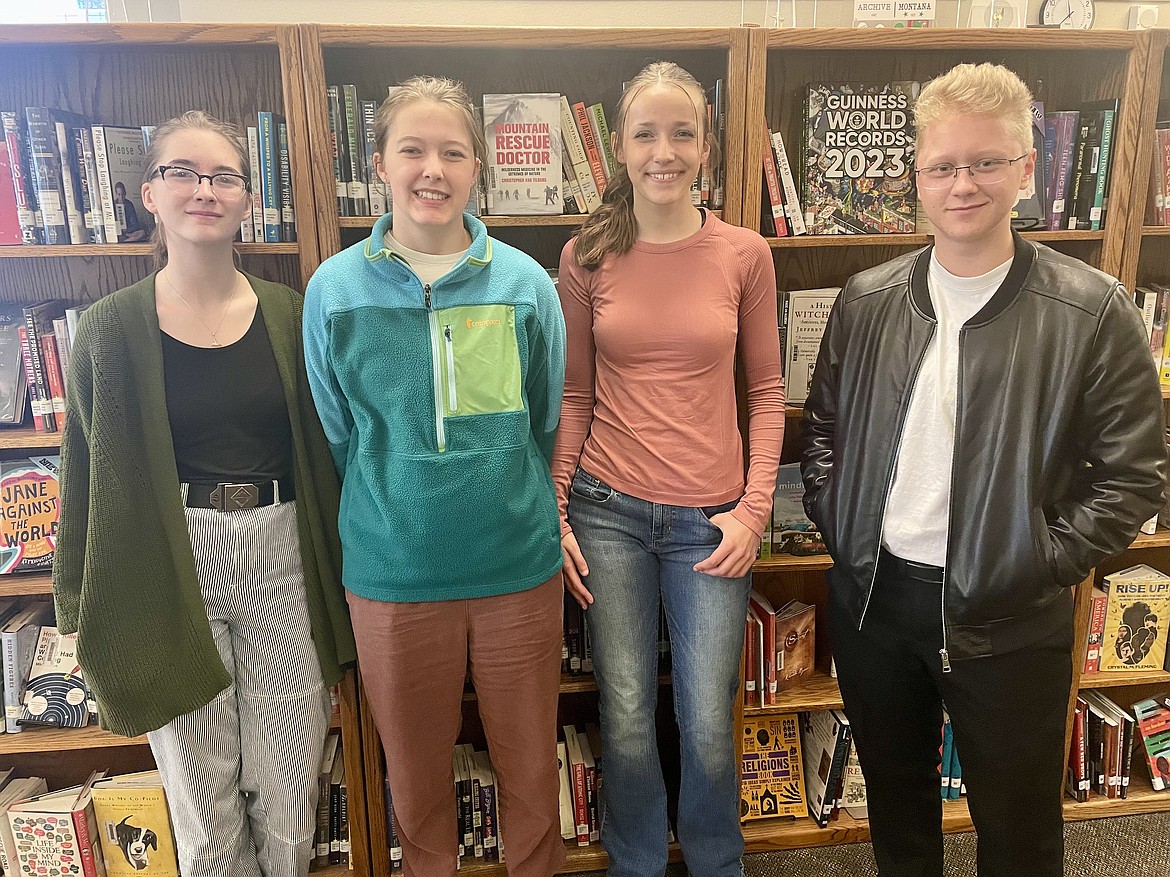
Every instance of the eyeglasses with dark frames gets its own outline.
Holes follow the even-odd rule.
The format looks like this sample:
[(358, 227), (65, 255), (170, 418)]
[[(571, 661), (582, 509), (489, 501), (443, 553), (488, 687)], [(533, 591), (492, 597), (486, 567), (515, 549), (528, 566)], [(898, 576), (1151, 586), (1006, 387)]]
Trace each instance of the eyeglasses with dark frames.
[(951, 163), (945, 162), (915, 170), (919, 187), (927, 189), (941, 189), (951, 187), (957, 179), (959, 171), (967, 170), (976, 184), (989, 185), (1001, 182), (1007, 177), (1007, 170), (1013, 164), (1028, 157), (1029, 152), (1012, 159), (1000, 158), (983, 159), (966, 166), (957, 166)]
[(201, 174), (187, 167), (168, 165), (160, 165), (157, 169), (157, 173), (170, 190), (177, 195), (185, 197), (193, 195), (201, 185), (203, 180), (207, 180), (216, 196), (224, 200), (238, 200), (251, 190), (250, 182), (244, 175), (228, 172), (221, 172), (213, 174)]

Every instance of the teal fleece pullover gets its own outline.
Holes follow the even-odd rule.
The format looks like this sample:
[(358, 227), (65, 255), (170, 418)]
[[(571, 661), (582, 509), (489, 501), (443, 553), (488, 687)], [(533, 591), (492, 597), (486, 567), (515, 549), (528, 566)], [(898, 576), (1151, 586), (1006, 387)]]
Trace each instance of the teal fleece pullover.
[(466, 214), (463, 219), (473, 241), (467, 254), (453, 269), (429, 287), (382, 243), (392, 220), (388, 213), (377, 222), (369, 238), (325, 260), (307, 285), (303, 326), (309, 384), (342, 482), (339, 524), (343, 547), (343, 583), (348, 590), (369, 600), (419, 602), (498, 595), (532, 588), (551, 578), (561, 567), (558, 513), (548, 466), (560, 413), (564, 374), (564, 322), (555, 288), (544, 270), (526, 254), (489, 237), (481, 220)]

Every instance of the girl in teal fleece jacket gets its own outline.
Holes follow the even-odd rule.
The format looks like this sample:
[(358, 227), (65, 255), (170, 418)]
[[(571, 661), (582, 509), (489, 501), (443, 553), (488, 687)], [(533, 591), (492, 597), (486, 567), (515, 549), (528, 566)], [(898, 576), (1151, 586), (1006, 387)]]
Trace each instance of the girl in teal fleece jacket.
[(560, 865), (556, 725), (561, 633), (560, 534), (554, 490), (548, 467), (559, 417), (564, 373), (564, 325), (553, 283), (534, 259), (488, 236), (482, 221), (463, 213), (485, 153), (483, 137), (461, 84), (418, 76), (385, 100), (376, 117), (375, 170), (391, 191), (395, 211), (378, 219), (370, 238), (326, 260), (308, 284), (304, 328), (309, 381), (342, 483), (340, 526), (347, 588), (362, 673), (384, 748), (407, 874), (455, 874), (457, 845), (452, 756), (460, 725), (464, 681), (469, 663), (498, 787), (509, 874), (546, 877)]

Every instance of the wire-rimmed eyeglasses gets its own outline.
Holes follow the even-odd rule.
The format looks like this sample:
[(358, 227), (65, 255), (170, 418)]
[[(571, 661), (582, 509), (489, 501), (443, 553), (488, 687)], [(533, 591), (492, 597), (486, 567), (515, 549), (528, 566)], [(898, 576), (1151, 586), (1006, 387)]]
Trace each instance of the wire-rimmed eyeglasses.
[(1008, 168), (1017, 161), (1027, 158), (1030, 152), (1012, 159), (1000, 158), (983, 159), (966, 166), (957, 166), (952, 163), (947, 162), (915, 169), (919, 187), (927, 189), (942, 189), (951, 187), (957, 179), (959, 171), (968, 170), (974, 182), (980, 185), (989, 185), (1001, 182), (1007, 177)]

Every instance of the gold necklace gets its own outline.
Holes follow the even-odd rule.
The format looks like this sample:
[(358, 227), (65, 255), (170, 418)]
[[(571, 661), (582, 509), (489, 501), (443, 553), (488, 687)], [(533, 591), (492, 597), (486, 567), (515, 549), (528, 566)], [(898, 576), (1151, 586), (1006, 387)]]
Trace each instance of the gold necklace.
[(168, 274), (164, 273), (163, 277), (173, 292), (194, 315), (207, 330), (211, 336), (213, 348), (223, 347), (218, 338), (218, 332), (222, 327), (238, 292), (239, 284), (237, 279), (222, 316), (214, 329), (206, 321), (203, 317), (178, 290), (170, 279)]

